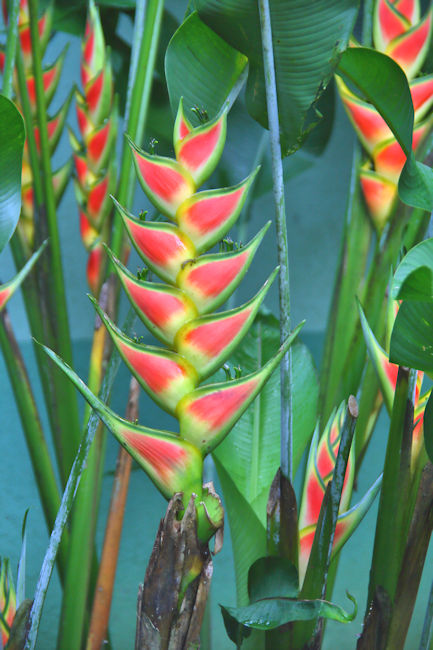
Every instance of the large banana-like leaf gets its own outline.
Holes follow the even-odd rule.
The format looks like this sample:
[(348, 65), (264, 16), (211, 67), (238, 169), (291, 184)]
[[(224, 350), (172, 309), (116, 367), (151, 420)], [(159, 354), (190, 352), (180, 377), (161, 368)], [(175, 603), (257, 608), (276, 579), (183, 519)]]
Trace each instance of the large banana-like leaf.
[[(226, 439), (213, 453), (229, 515), (235, 560), (238, 604), (247, 604), (247, 574), (249, 566), (266, 551), (266, 507), (271, 483), (280, 464), (280, 386), (279, 373), (274, 373), (259, 395)], [(298, 466), (314, 427), (318, 392), (315, 369), (308, 349), (301, 342), (292, 345), (294, 388), (293, 400), (294, 450), (294, 472)], [(232, 358), (233, 363), (240, 365), (244, 374), (255, 371), (266, 363), (279, 343), (279, 328), (277, 319), (273, 316), (260, 314), (247, 336)], [(238, 507), (241, 499), (242, 507)]]
[(172, 111), (176, 112), (181, 97), (183, 97), (185, 110), (188, 118), (194, 120), (195, 116), (191, 110), (194, 107), (205, 110), (210, 118), (215, 117), (220, 111), (223, 105), (241, 78), (247, 63), (246, 57), (228, 44), (202, 21), (195, 12), (186, 19), (172, 37), (166, 52), (165, 63), (165, 70)]
[[(303, 0), (270, 0), (270, 6), (278, 99), (279, 105), (282, 151), (284, 155), (298, 148), (309, 129), (319, 118), (311, 107), (317, 100), (331, 77), (340, 55), (346, 47), (352, 31), (358, 8), (358, 0), (317, 0), (313, 3), (307, 3)], [(249, 57), (249, 74), (246, 93), (247, 109), (253, 117), (263, 125), (267, 126), (266, 98), (258, 3), (247, 0), (196, 0), (196, 5), (200, 18), (230, 45)], [(185, 73), (183, 81), (188, 84), (188, 77)]]
[(21, 208), (21, 175), (22, 159), (25, 136), (24, 123), (20, 113), (14, 104), (4, 96), (0, 95), (0, 252), (5, 247), (13, 233), (17, 224)]

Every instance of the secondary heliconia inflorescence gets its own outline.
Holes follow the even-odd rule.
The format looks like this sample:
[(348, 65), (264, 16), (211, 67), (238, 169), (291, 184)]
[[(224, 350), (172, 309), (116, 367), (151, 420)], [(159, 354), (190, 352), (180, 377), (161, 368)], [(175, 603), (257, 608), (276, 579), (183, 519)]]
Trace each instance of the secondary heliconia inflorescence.
[(221, 155), (226, 136), (226, 115), (193, 129), (184, 112), (181, 100), (175, 124), (174, 137), (175, 159), (147, 154), (131, 142), (132, 154), (141, 185), (152, 203), (173, 222), (150, 222), (135, 218), (120, 205), (116, 204), (130, 239), (149, 269), (161, 279), (162, 283), (146, 281), (133, 275), (108, 251), (112, 263), (129, 298), (142, 321), (165, 347), (151, 346), (139, 343), (123, 334), (94, 301), (95, 306), (123, 359), (148, 395), (179, 421), (179, 433), (155, 430), (133, 424), (120, 418), (104, 405), (67, 369), (69, 375), (109, 428), (147, 473), (166, 498), (182, 491), (185, 506), (193, 493), (197, 496), (198, 535), (206, 541), (222, 523), (223, 512), (219, 501), (202, 483), (203, 460), (224, 438), (260, 390), (278, 364), (299, 330), (295, 330), (272, 359), (259, 370), (247, 376), (217, 384), (198, 385), (221, 367), (248, 330), (276, 274), (277, 268), (254, 298), (237, 309), (214, 313), (237, 287), (248, 269), (268, 227), (269, 222), (249, 244), (229, 252), (204, 254), (226, 234), (238, 217), (256, 172), (234, 187), (196, 192), (198, 188), (214, 169)]
[(11, 629), (16, 612), (16, 594), (11, 572), (9, 559), (5, 558), (0, 558), (0, 630), (1, 648), (5, 647), (9, 639)]
[[(34, 135), (37, 152), (40, 156), (40, 135), (36, 117), (37, 112), (35, 80), (33, 73), (33, 67), (29, 11), (27, 0), (21, 0), (18, 23), (20, 54), (22, 56), (28, 97), (34, 122)], [(28, 245), (33, 249), (35, 206), (33, 188), (33, 178), (28, 146), (26, 139), (23, 156), (22, 171), (22, 206), (18, 229)], [(54, 154), (63, 131), (72, 96), (72, 92), (63, 104), (53, 116), (49, 116), (47, 122), (48, 139), (50, 155)], [(64, 49), (55, 62), (43, 69), (43, 83), (46, 105), (48, 109), (56, 91), (64, 64), (66, 49)], [(52, 179), (56, 204), (60, 202), (71, 173), (71, 163), (69, 159), (65, 164), (53, 172)], [(38, 22), (41, 52), (44, 53), (51, 35), (52, 7), (49, 7), (43, 14)], [(14, 74), (14, 86), (17, 106), (21, 108), (23, 101), (18, 86), (17, 74)], [(0, 51), (0, 70), (4, 69), (4, 52)], [(7, 22), (6, 2), (3, 0), (3, 10), (5, 21)]]
[(117, 125), (117, 107), (114, 96), (114, 87), (109, 53), (105, 45), (99, 14), (93, 2), (90, 2), (85, 34), (82, 46), (81, 69), (81, 78), (83, 93), (76, 91), (76, 103), (77, 119), (82, 139), (82, 143), (70, 131), (70, 140), (74, 152), (73, 156), (76, 170), (75, 189), (80, 215), (80, 230), (83, 243), (89, 253), (87, 268), (87, 280), (93, 294), (98, 294), (103, 277), (103, 251), (102, 242), (106, 239), (107, 217), (111, 207), (110, 193), (114, 190), (116, 178), (114, 149), (116, 141)]
[[(397, 381), (398, 371), (398, 365), (389, 361), (389, 354), (381, 347), (373, 333), (362, 311), (361, 313), (361, 322), (366, 343), (369, 355), (378, 378), (384, 403), (389, 415), (391, 415)], [(424, 412), (426, 405), (431, 393), (431, 389), (422, 394), (421, 392), (424, 375), (423, 371), (417, 371), (417, 377), (415, 386), (414, 405), (414, 427), (412, 435), (411, 463), (413, 469), (417, 464), (420, 453), (424, 445), (423, 436)], [(388, 319), (388, 329), (392, 329), (399, 305), (398, 301), (390, 301), (389, 311), (392, 311), (392, 317)]]
[[(298, 520), (299, 536), (299, 552), (298, 561), (300, 586), (302, 586), (307, 568), (321, 508), (327, 485), (332, 478), (339, 448), (346, 409), (344, 401), (337, 410), (332, 413), (320, 439), (316, 428), (310, 448)], [(368, 511), (380, 487), (380, 481), (376, 481), (358, 504), (349, 509), (353, 487), (354, 473), (353, 453), (351, 451), (346, 469), (332, 551), (332, 557), (339, 551)]]
[[(432, 21), (433, 8), (429, 8), (425, 15), (420, 17), (420, 0), (377, 0), (374, 9), (373, 34), (374, 47), (396, 61), (407, 75), (415, 113), (413, 137), (413, 150), (417, 149), (433, 126), (433, 74), (417, 77), (426, 58), (430, 46), (433, 26)], [(369, 157), (360, 172), (360, 181), (365, 200), (375, 226), (380, 234), (394, 209), (397, 199), (397, 185), (406, 157), (387, 124), (371, 104), (362, 100), (350, 90), (337, 75), (337, 84), (347, 113)]]

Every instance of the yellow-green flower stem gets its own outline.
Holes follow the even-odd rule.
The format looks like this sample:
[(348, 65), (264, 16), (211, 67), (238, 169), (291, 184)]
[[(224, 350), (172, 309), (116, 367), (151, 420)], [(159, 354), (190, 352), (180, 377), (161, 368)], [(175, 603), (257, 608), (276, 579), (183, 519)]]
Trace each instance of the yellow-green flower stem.
[[(291, 331), (289, 266), (284, 191), (284, 186), (279, 129), (278, 104), (273, 52), (272, 32), (269, 5), (268, 0), (259, 0), (259, 7), (263, 52), (268, 119), (270, 134), (275, 211), (276, 215), (276, 223), (278, 262), (280, 267), (279, 280), (280, 332), (281, 343), (285, 342)], [(281, 364), (281, 470), (292, 483), (293, 479), (293, 437), (292, 414), (292, 355), (290, 347)]]
[(3, 79), (2, 94), (10, 100), (12, 92), (12, 82), (14, 65), (16, 54), (16, 47), (18, 31), (18, 20), (20, 0), (10, 0), (8, 11), (8, 32), (5, 56), (5, 63), (3, 75)]
[[(42, 71), (41, 53), (38, 24), (38, 11), (37, 0), (29, 0), (30, 26), (32, 47), (33, 69), (35, 82), (37, 114), (40, 136), (42, 176), (47, 233), (50, 239), (50, 273), (48, 278), (51, 297), (49, 309), (57, 349), (67, 363), (72, 363), (72, 350), (67, 310), (63, 272), (54, 193), (52, 182), (52, 173), (47, 130), (47, 116)], [(78, 445), (80, 432), (77, 402), (75, 392), (65, 385), (62, 394), (62, 400), (59, 404), (63, 412), (67, 414), (68, 424), (67, 428), (63, 427), (60, 432), (61, 460), (61, 471), (62, 481), (66, 481), (75, 456)], [(33, 168), (33, 173), (38, 172)]]
[[(36, 404), (24, 362), (10, 323), (7, 310), (3, 309), (0, 315), (0, 344), (14, 394), (23, 429), (47, 526), (49, 533), (52, 530), (60, 504), (60, 495), (54, 471)], [(64, 579), (66, 564), (68, 540), (66, 530), (59, 550), (58, 563), (59, 574), (62, 584)]]
[[(144, 22), (144, 30), (141, 40), (137, 66), (134, 81), (130, 86), (131, 90), (130, 111), (127, 122), (126, 132), (134, 142), (141, 144), (144, 132), (149, 103), (158, 44), (164, 6), (164, 0), (147, 0)], [(125, 138), (123, 144), (120, 175), (117, 196), (118, 201), (129, 210), (131, 205), (135, 183), (135, 171), (128, 143)], [(122, 220), (117, 212), (113, 224), (113, 232), (111, 244), (111, 248), (116, 257), (123, 259), (122, 251), (124, 238)]]

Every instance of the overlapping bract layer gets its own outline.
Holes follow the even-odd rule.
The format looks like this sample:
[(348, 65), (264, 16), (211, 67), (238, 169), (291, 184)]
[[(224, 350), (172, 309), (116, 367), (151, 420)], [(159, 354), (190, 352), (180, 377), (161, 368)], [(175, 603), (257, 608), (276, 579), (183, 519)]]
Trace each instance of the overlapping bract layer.
[(148, 222), (134, 217), (116, 203), (129, 237), (146, 264), (163, 282), (157, 283), (137, 279), (108, 251), (117, 274), (139, 316), (147, 327), (166, 347), (149, 346), (131, 339), (121, 332), (95, 302), (95, 306), (121, 356), (146, 392), (163, 408), (179, 420), (180, 430), (178, 434), (138, 427), (120, 419), (92, 395), (85, 386), (74, 378), (75, 383), (118, 439), (136, 459), (167, 498), (177, 491), (183, 492), (185, 505), (193, 492), (198, 496), (199, 534), (206, 540), (221, 523), (223, 514), (218, 500), (202, 487), (202, 460), (227, 434), (263, 386), (298, 332), (299, 327), (265, 366), (250, 375), (233, 380), (199, 387), (200, 383), (223, 365), (252, 323), (277, 272), (273, 273), (255, 297), (236, 309), (213, 313), (235, 290), (250, 265), (269, 224), (247, 245), (226, 253), (202, 254), (225, 235), (239, 215), (254, 174), (232, 188), (196, 192), (198, 185), (210, 175), (217, 163), (223, 149), (226, 130), (226, 115), (194, 129), (185, 117), (181, 102), (176, 120), (174, 142), (177, 160), (147, 154), (131, 142), (131, 150), (141, 185), (149, 198), (172, 222)]
[[(34, 118), (34, 134), (37, 152), (40, 156), (40, 136), (36, 118), (36, 96), (35, 83), (32, 66), (32, 57), (29, 10), (27, 0), (21, 0), (18, 25), (20, 44), (20, 50), (22, 54), (28, 94), (32, 114)], [(18, 227), (30, 247), (33, 248), (35, 207), (33, 192), (33, 181), (28, 146), (26, 141), (23, 157), (22, 180), (22, 203), (21, 216)], [(51, 156), (54, 154), (64, 128), (72, 94), (70, 94), (66, 100), (53, 116), (48, 116), (47, 123), (49, 148)], [(66, 51), (64, 49), (55, 62), (43, 69), (43, 85), (45, 93), (45, 101), (48, 108), (55, 94), (63, 68)], [(56, 203), (60, 202), (70, 176), (72, 161), (68, 161), (54, 172), (52, 178)], [(38, 20), (41, 52), (44, 53), (51, 34), (52, 9), (50, 6)], [(23, 104), (19, 92), (16, 74), (14, 80), (14, 85), (18, 107)], [(0, 51), (0, 70), (4, 64), (4, 55)], [(6, 2), (2, 3), (6, 23), (7, 21)]]
[[(316, 429), (310, 449), (298, 521), (299, 533), (299, 581), (301, 586), (306, 572), (318, 520), (327, 485), (332, 478), (339, 448), (346, 409), (344, 401), (337, 411), (332, 413), (323, 433), (319, 439), (318, 429)], [(351, 451), (349, 458), (345, 475), (333, 545), (332, 555), (335, 555), (341, 548), (365, 515), (379, 490), (380, 482), (376, 482), (357, 505), (349, 509), (352, 492), (354, 476), (353, 455)]]
[[(407, 75), (415, 113), (415, 117), (412, 146), (415, 152), (433, 126), (433, 75), (416, 77), (424, 62), (430, 46), (433, 27), (433, 8), (429, 9), (424, 16), (420, 18), (420, 0), (376, 0), (374, 14), (373, 40), (375, 48), (393, 58), (403, 69)], [(360, 99), (337, 76), (337, 83), (341, 97), (347, 113), (369, 157), (360, 172), (360, 181), (366, 203), (376, 228), (379, 233), (383, 230), (396, 204), (398, 179), (407, 158), (386, 123), (372, 105)]]
[[(378, 342), (369, 325), (361, 308), (360, 311), (361, 323), (369, 355), (379, 380), (380, 388), (385, 406), (389, 414), (391, 414), (393, 404), (398, 372), (398, 365), (394, 364), (389, 361), (389, 354), (385, 352)], [(423, 445), (423, 428), (424, 410), (431, 392), (431, 389), (421, 395), (421, 391), (424, 374), (422, 371), (417, 371), (417, 379), (415, 387), (414, 404), (414, 425), (412, 441), (411, 459), (411, 463), (413, 470), (416, 466), (417, 460)], [(398, 303), (394, 302), (391, 306), (393, 313), (393, 317), (392, 321), (389, 325), (391, 329), (398, 309)]]
[(88, 283), (93, 294), (98, 294), (103, 277), (103, 255), (102, 242), (105, 238), (107, 216), (111, 208), (110, 194), (115, 187), (115, 158), (114, 153), (117, 129), (117, 108), (113, 92), (112, 72), (109, 54), (106, 48), (98, 11), (91, 1), (82, 47), (81, 68), (81, 79), (84, 93), (76, 92), (76, 105), (77, 119), (81, 137), (81, 143), (71, 131), (70, 138), (72, 147), (76, 173), (75, 190), (79, 208), (81, 237), (84, 245), (89, 253), (87, 268)]
[(4, 648), (9, 639), (11, 628), (16, 612), (16, 594), (9, 562), (8, 558), (2, 559), (0, 557), (0, 631), (2, 643), (0, 647)]

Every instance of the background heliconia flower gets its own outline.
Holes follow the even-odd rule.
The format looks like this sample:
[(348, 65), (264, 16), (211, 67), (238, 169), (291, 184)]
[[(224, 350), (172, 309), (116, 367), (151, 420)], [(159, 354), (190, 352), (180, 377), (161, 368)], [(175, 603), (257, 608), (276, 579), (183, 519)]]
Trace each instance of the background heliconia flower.
[[(311, 445), (308, 459), (298, 520), (299, 538), (299, 553), (298, 557), (299, 583), (301, 588), (305, 576), (320, 512), (327, 485), (332, 478), (338, 452), (346, 410), (346, 405), (344, 401), (338, 409), (332, 413), (323, 433), (319, 439), (319, 432), (316, 428)], [(333, 545), (332, 557), (338, 552), (366, 514), (380, 487), (380, 480), (376, 481), (357, 505), (349, 509), (352, 493), (354, 473), (353, 451), (349, 456), (345, 475)]]
[[(430, 46), (433, 27), (432, 22), (433, 8), (429, 9), (424, 16), (420, 18), (420, 0), (377, 0), (374, 9), (373, 37), (374, 47), (391, 57), (402, 67), (408, 78), (415, 114), (413, 137), (413, 148), (415, 152), (433, 127), (433, 74), (416, 77), (426, 58)], [(368, 159), (363, 165), (360, 171), (360, 181), (365, 200), (374, 224), (378, 232), (382, 231), (394, 209), (397, 199), (397, 185), (400, 174), (406, 160), (404, 153), (384, 120), (371, 104), (361, 99), (348, 88), (341, 78), (337, 76), (337, 86), (345, 108), (362, 144), (368, 153)]]
[(112, 432), (143, 468), (166, 498), (182, 491), (185, 506), (193, 493), (198, 497), (198, 534), (205, 542), (222, 523), (223, 513), (220, 502), (202, 483), (203, 458), (221, 442), (262, 388), (299, 331), (299, 326), (268, 363), (251, 375), (224, 382), (198, 386), (223, 365), (250, 327), (278, 270), (275, 270), (254, 298), (237, 308), (213, 313), (239, 286), (270, 223), (264, 227), (249, 244), (226, 253), (203, 254), (224, 237), (239, 215), (257, 170), (242, 182), (230, 188), (197, 192), (197, 188), (213, 171), (221, 155), (226, 135), (226, 113), (211, 122), (194, 128), (186, 118), (181, 100), (174, 130), (175, 159), (148, 154), (131, 142), (131, 150), (140, 182), (149, 199), (170, 221), (150, 222), (136, 218), (115, 202), (129, 237), (146, 265), (162, 282), (145, 281), (134, 276), (107, 250), (116, 272), (141, 320), (165, 347), (146, 345), (130, 338), (120, 331), (94, 301), (95, 306), (121, 356), (142, 387), (155, 402), (178, 419), (180, 430), (176, 433), (141, 427), (121, 419), (98, 400), (70, 369), (63, 367)]
[(87, 276), (89, 287), (94, 295), (98, 294), (103, 278), (103, 254), (102, 243), (107, 237), (107, 217), (111, 207), (110, 193), (114, 190), (116, 180), (114, 151), (117, 131), (117, 107), (114, 95), (111, 64), (109, 54), (106, 48), (98, 11), (94, 3), (90, 1), (85, 33), (82, 45), (81, 68), (81, 79), (84, 93), (76, 91), (76, 108), (78, 124), (81, 136), (81, 143), (70, 130), (70, 140), (74, 153), (73, 155), (76, 175), (74, 185), (79, 208), (80, 230), (83, 243), (89, 254), (87, 269)]
[[(378, 377), (381, 391), (385, 405), (389, 414), (391, 414), (397, 380), (398, 370), (398, 365), (394, 364), (389, 361), (389, 354), (381, 347), (368, 324), (362, 309), (360, 309), (361, 323), (369, 355)], [(423, 426), (424, 410), (431, 392), (431, 389), (421, 395), (421, 391), (424, 375), (423, 371), (417, 371), (417, 379), (415, 387), (414, 404), (414, 421), (415, 425), (413, 430), (411, 464), (415, 467), (418, 456), (423, 444)], [(398, 302), (394, 301), (391, 309), (394, 316), (394, 321), (398, 308)], [(393, 322), (388, 323), (388, 327), (392, 326)]]
[(45, 241), (37, 251), (32, 256), (25, 265), (13, 279), (0, 285), (0, 311), (4, 308), (7, 302), (19, 287), (33, 267), (47, 245), (47, 241)]
[[(20, 44), (20, 51), (22, 55), (28, 96), (34, 121), (34, 134), (37, 152), (40, 156), (40, 137), (36, 117), (36, 98), (35, 83), (33, 73), (29, 10), (27, 0), (21, 0), (18, 25)], [(22, 206), (18, 230), (31, 250), (34, 243), (34, 224), (35, 206), (33, 192), (33, 179), (27, 141), (26, 141), (23, 154), (22, 173)], [(47, 126), (50, 155), (54, 154), (63, 131), (72, 97), (72, 92), (53, 116), (48, 116)], [(66, 51), (64, 49), (55, 62), (44, 68), (43, 73), (43, 84), (45, 92), (45, 101), (48, 108), (55, 94), (63, 68)], [(72, 165), (70, 159), (66, 163), (53, 172), (52, 179), (56, 204), (60, 202), (70, 176)], [(50, 6), (38, 21), (42, 56), (48, 44), (51, 32), (52, 14), (52, 9)], [(19, 109), (22, 105), (22, 99), (19, 92), (16, 73), (14, 79), (15, 100)], [(0, 50), (0, 70), (4, 69), (4, 54)], [(7, 23), (6, 1), (3, 5), (4, 18)]]
[(10, 632), (16, 612), (16, 594), (9, 562), (8, 558), (0, 559), (0, 629), (2, 644), (2, 648), (4, 648), (9, 639)]

